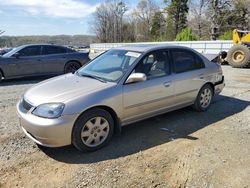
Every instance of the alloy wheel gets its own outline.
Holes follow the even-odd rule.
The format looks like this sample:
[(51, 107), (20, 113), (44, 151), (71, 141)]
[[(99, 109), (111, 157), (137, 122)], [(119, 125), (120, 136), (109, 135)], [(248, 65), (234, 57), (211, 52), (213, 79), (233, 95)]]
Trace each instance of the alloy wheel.
[(212, 91), (209, 89), (207, 88), (203, 90), (200, 97), (200, 104), (202, 108), (206, 108), (210, 105), (212, 98)]
[(104, 142), (108, 136), (110, 127), (108, 121), (103, 117), (94, 117), (86, 122), (82, 129), (81, 133), (81, 137), (82, 141), (86, 146), (90, 147), (94, 147), (98, 146)]

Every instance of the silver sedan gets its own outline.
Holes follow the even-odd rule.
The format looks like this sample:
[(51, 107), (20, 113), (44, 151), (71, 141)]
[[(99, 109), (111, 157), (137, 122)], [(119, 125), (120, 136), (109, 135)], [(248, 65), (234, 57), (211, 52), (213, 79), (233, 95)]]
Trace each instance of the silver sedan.
[(199, 53), (189, 48), (172, 46), (159, 46), (149, 45), (147, 46), (135, 46), (116, 48), (108, 51), (99, 56), (73, 74), (67, 74), (44, 81), (34, 86), (27, 91), (17, 105), (18, 114), (20, 118), (21, 126), (26, 135), (38, 144), (50, 147), (58, 147), (72, 144), (81, 151), (96, 150), (104, 146), (112, 137), (115, 131), (121, 131), (121, 127), (144, 119), (191, 105), (198, 111), (206, 111), (209, 107), (214, 95), (220, 93), (224, 87), (224, 77), (220, 65), (209, 61)]

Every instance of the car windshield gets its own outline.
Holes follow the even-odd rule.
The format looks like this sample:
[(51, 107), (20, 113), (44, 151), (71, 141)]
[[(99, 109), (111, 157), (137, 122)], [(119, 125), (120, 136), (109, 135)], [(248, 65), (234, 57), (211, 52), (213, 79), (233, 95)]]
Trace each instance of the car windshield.
[(12, 50), (2, 56), (3, 57), (10, 57), (17, 52), (23, 48), (22, 46), (14, 48)]
[(82, 68), (78, 70), (76, 74), (80, 76), (90, 76), (103, 79), (104, 81), (118, 82), (121, 77), (125, 74), (128, 69), (135, 61), (141, 54), (141, 53), (123, 50), (109, 50), (103, 54), (93, 60), (88, 64)]

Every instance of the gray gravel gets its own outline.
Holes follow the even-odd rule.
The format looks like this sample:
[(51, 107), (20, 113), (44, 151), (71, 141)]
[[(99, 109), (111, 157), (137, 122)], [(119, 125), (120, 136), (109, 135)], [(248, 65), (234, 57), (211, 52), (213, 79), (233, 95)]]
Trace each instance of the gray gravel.
[(71, 146), (54, 149), (39, 147), (27, 138), (20, 129), (15, 109), (15, 104), (22, 94), (31, 86), (47, 78), (30, 78), (7, 81), (0, 84), (0, 187), (102, 187), (250, 187), (250, 111), (250, 69), (233, 69), (228, 66), (223, 66), (226, 82), (226, 87), (220, 96), (215, 98), (211, 107), (207, 112), (201, 113), (195, 112), (190, 108), (186, 108), (130, 125), (124, 128), (121, 136), (116, 136), (108, 146), (98, 151), (90, 153), (80, 153)]

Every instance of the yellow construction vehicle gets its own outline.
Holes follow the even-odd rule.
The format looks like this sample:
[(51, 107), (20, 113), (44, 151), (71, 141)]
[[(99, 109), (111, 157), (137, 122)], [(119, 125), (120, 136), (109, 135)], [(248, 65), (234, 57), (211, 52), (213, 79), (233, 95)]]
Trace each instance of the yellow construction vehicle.
[(233, 29), (233, 41), (234, 45), (231, 47), (227, 53), (226, 57), (226, 61), (233, 67), (238, 68), (243, 68), (250, 67), (250, 31), (244, 31), (235, 29), (234, 31)]

